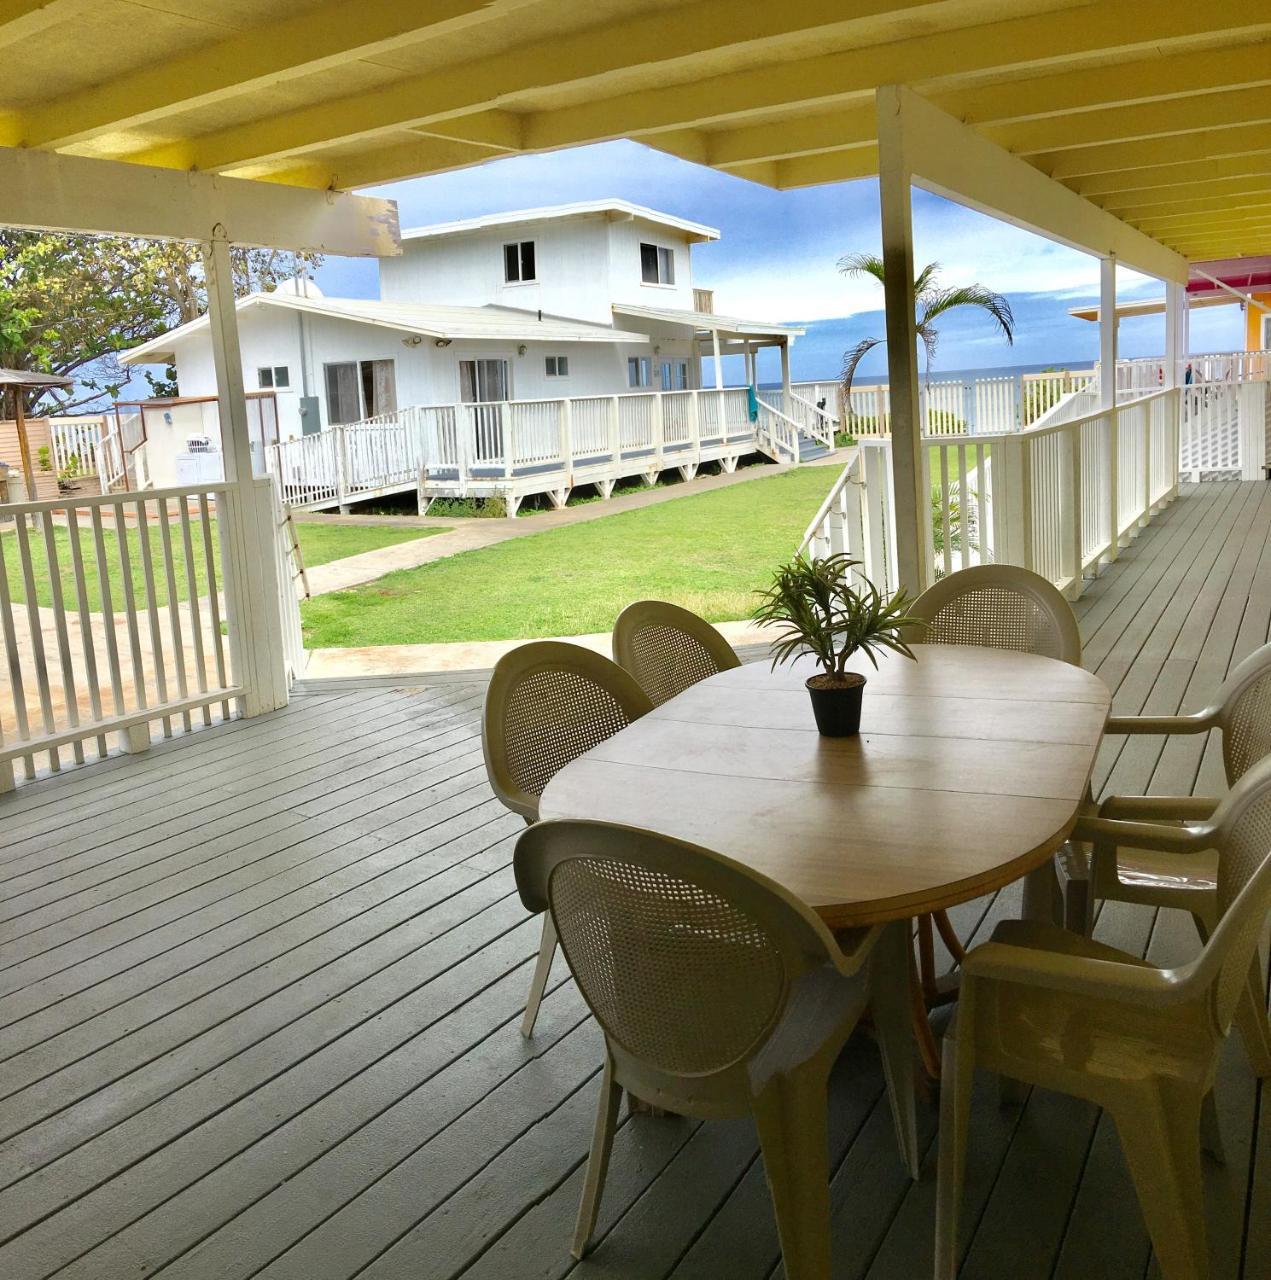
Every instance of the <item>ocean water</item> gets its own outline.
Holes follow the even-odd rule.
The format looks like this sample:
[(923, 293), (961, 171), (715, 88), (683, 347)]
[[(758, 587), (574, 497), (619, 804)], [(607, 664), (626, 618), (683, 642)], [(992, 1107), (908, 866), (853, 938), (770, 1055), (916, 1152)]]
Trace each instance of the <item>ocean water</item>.
[[(1063, 365), (1052, 362), (1007, 365), (967, 369), (933, 369), (930, 375), (930, 381), (972, 381), (980, 378), (1016, 376), (1023, 373), (1033, 373), (1056, 369), (1072, 371), (1083, 371), (1092, 368), (1092, 362), (1075, 362), (1069, 365)], [(873, 374), (857, 374), (852, 385), (871, 385), (886, 384), (889, 376), (884, 372)], [(760, 390), (779, 389), (781, 385), (780, 381), (760, 381)], [(818, 381), (817, 379), (794, 376), (794, 382)], [(818, 379), (823, 382), (833, 382), (838, 379), (834, 376)]]

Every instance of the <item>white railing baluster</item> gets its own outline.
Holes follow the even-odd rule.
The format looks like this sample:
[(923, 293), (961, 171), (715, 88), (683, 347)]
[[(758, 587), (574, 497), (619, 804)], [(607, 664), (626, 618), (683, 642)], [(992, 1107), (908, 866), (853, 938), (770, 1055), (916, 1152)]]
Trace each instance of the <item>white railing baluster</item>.
[[(28, 720), (24, 676), (17, 641), (13, 605), (4, 553), (4, 533), (0, 530), (0, 632), (3, 636), (8, 668), (10, 695), (13, 703), (18, 741), (29, 740), (31, 736)], [(34, 755), (26, 754), (22, 757), (26, 779), (32, 779), (35, 775)], [(25, 517), (17, 517), (20, 522)]]
[[(181, 538), (191, 620), (192, 643), (194, 648), (195, 670), (200, 695), (208, 693), (208, 681), (199, 592), (188, 501), (181, 498), (178, 502), (181, 527)], [(204, 725), (211, 724), (211, 714), (209, 705), (205, 703), (200, 708)]]
[[(81, 641), (91, 713), (94, 720), (99, 721), (104, 717), (96, 655), (96, 646), (89, 602), (83, 550), (81, 545), (77, 511), (73, 505), (67, 508), (67, 528), (75, 586)], [(98, 756), (104, 758), (107, 753), (107, 739), (103, 733), (97, 737)], [(104, 615), (105, 626), (110, 628), (112, 620)]]
[[(210, 624), (218, 686), (228, 687), (224, 640), (221, 628), (221, 612), (219, 600), (219, 588), (215, 566), (214, 540), (211, 529), (209, 503), (207, 494), (201, 494), (199, 499), (205, 570), (207, 575)], [(227, 700), (221, 703), (223, 718), (228, 719), (230, 715), (230, 705)], [(218, 518), (220, 513), (218, 501)]]
[[(63, 704), (71, 729), (79, 726), (79, 704), (67, 624), (60, 561), (57, 553), (52, 515), (49, 513), (40, 518), (46, 562), (48, 567), (50, 596), (61, 675)], [(82, 740), (76, 739), (71, 745), (74, 762), (81, 765), (84, 761)]]
[[(36, 676), (38, 696), (45, 733), (52, 736), (54, 721), (43, 633), (39, 610), (31, 547), (25, 518), (17, 517), (15, 524), (22, 574), (30, 642)], [(49, 749), (49, 766), (54, 773), (61, 768), (60, 754), (57, 746)]]
[[(167, 499), (161, 499), (158, 504), (158, 516), (169, 617), (169, 632), (172, 645), (179, 699), (184, 703), (189, 696), (185, 659), (185, 649), (180, 614), (181, 607), (177, 585)], [(182, 711), (183, 728), (188, 732), (191, 727), (190, 712)], [(184, 505), (184, 500), (178, 499), (179, 505)]]
[[(166, 670), (163, 647), (162, 633), (157, 604), (157, 595), (147, 512), (146, 500), (136, 500), (134, 504), (137, 521), (138, 540), (143, 573), (143, 584), (145, 592), (145, 604), (149, 630), (151, 653), (157, 698), (160, 705), (168, 701)], [(171, 717), (164, 715), (161, 720), (164, 737), (171, 737), (172, 729)]]

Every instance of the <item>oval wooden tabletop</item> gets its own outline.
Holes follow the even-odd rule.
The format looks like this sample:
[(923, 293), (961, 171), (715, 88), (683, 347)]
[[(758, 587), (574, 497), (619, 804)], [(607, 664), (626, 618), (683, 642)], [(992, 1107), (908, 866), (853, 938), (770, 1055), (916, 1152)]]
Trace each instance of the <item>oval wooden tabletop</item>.
[(1078, 813), (1109, 709), (1109, 690), (1096, 676), (1068, 664), (1030, 654), (963, 646), (921, 645), (916, 662), (890, 655), (875, 673), (865, 659), (852, 665), (867, 676), (861, 734), (851, 739), (826, 739), (817, 734), (803, 680), (816, 669), (806, 660), (770, 672), (767, 664), (745, 665), (697, 684), (567, 766), (549, 784), (540, 801), (541, 818), (589, 818), (626, 823), (695, 842), (747, 864), (790, 888), (835, 928), (874, 923), (954, 905), (1009, 883), (1044, 863), (1067, 835)]

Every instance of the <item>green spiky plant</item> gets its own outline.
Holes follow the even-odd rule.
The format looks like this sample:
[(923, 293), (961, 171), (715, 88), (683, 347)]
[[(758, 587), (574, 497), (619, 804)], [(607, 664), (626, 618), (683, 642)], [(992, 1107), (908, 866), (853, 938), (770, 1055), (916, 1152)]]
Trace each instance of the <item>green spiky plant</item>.
[(861, 563), (842, 553), (818, 559), (799, 555), (776, 571), (770, 587), (759, 593), (762, 599), (753, 616), (758, 625), (779, 629), (772, 647), (772, 667), (806, 653), (814, 656), (823, 673), (815, 687), (847, 687), (861, 681), (846, 669), (853, 654), (863, 653), (877, 669), (879, 654), (889, 650), (913, 659), (914, 655), (902, 632), (923, 623), (907, 613), (911, 602), (903, 589), (888, 598), (864, 577), (853, 583), (850, 575)]
[[(914, 280), (915, 328), (924, 350), (926, 370), (928, 378), (939, 345), (936, 320), (958, 307), (973, 307), (985, 312), (999, 329), (1009, 345), (1013, 345), (1015, 319), (1009, 302), (1004, 296), (977, 283), (946, 287), (939, 283), (940, 264), (933, 262), (923, 267)], [(859, 363), (868, 352), (884, 342), (883, 338), (869, 337), (862, 340), (844, 354), (841, 374), (843, 405), (850, 405), (850, 390)], [(883, 284), (884, 266), (882, 257), (860, 253), (846, 255), (839, 260), (838, 269), (844, 275), (850, 277), (868, 276)]]

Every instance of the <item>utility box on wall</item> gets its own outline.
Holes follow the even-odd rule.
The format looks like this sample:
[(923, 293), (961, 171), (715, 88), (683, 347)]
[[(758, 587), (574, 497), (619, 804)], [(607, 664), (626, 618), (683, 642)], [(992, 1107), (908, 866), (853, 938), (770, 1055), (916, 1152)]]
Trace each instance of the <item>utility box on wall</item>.
[(321, 420), (318, 396), (303, 396), (299, 398), (298, 407), (303, 435), (317, 434), (321, 429)]

